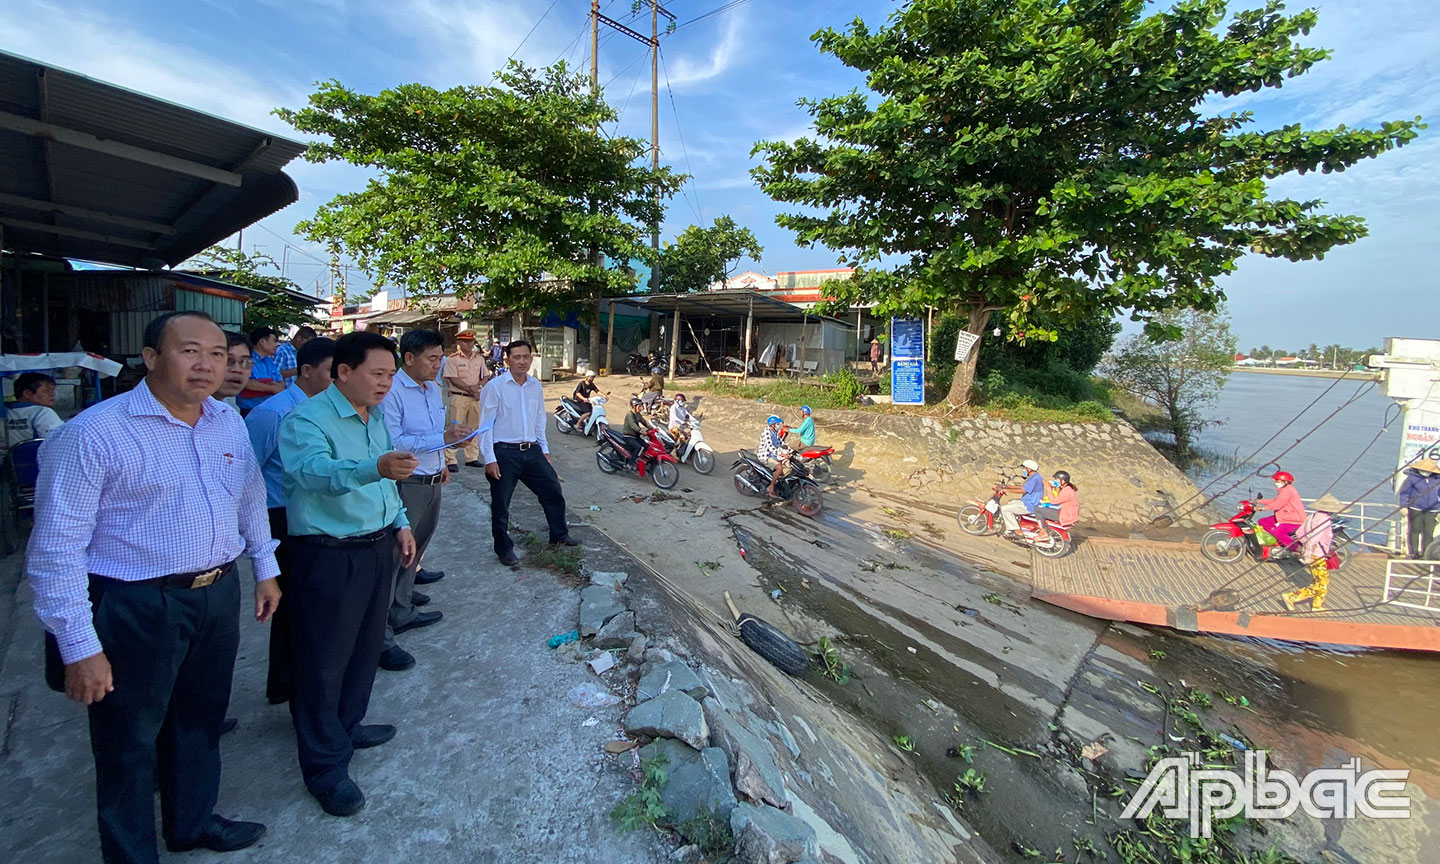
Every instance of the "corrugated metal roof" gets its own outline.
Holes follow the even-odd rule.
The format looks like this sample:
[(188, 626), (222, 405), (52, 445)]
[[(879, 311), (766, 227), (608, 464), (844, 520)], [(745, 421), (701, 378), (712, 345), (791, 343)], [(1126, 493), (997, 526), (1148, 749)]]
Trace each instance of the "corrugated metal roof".
[(139, 267), (174, 266), (238, 230), (298, 200), (298, 188), (280, 169), (305, 150), (302, 144), (130, 90), (0, 51), (0, 221), (5, 249)]

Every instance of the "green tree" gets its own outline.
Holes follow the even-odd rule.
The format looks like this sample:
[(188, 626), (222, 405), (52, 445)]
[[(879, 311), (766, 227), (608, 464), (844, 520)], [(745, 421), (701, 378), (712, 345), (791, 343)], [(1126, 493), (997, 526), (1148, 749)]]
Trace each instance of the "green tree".
[(1204, 410), (1217, 398), (1227, 379), (1237, 344), (1236, 338), (1231, 332), (1227, 314), (1222, 304), (1211, 311), (1192, 310), (1168, 310), (1155, 316), (1165, 334), (1182, 334), (1177, 338), (1154, 338), (1147, 334), (1136, 334), (1122, 341), (1105, 366), (1105, 374), (1123, 389), (1155, 405), (1164, 413), (1167, 427), (1174, 436), (1176, 462), (1183, 467), (1189, 462), (1194, 437), (1209, 421), (1204, 416)]
[(667, 292), (681, 292), (703, 290), (712, 283), (728, 278), (737, 262), (744, 256), (758, 261), (763, 250), (750, 230), (739, 226), (729, 215), (718, 217), (712, 226), (707, 228), (692, 225), (683, 231), (673, 243), (667, 243), (661, 251), (656, 268), (656, 284)]
[(291, 293), (305, 294), (295, 282), (281, 276), (261, 273), (260, 268), (278, 269), (272, 257), (262, 254), (246, 255), (243, 251), (226, 247), (212, 246), (202, 252), (186, 267), (188, 271), (250, 289), (262, 293), (246, 301), (243, 325), (247, 333), (255, 328), (268, 327), (279, 330), (304, 324), (314, 325), (317, 321), (315, 310), (322, 302), (318, 299), (307, 302)]
[[(1215, 112), (1215, 97), (1279, 86), (1329, 55), (1294, 43), (1317, 20), (1313, 9), (1286, 16), (1279, 0), (1236, 14), (1225, 27), (1226, 0), (1184, 0), (1168, 9), (1140, 0), (910, 0), (876, 31), (857, 18), (845, 32), (824, 28), (813, 37), (822, 52), (865, 74), (868, 90), (799, 103), (812, 115), (816, 138), (756, 143), (764, 161), (752, 173), (772, 199), (801, 208), (776, 218), (804, 244), (822, 243), (858, 269), (851, 280), (827, 285), (839, 305), (874, 300), (879, 315), (934, 308), (966, 314), (969, 333), (984, 333), (992, 314), (1005, 316), (1007, 332), (1020, 341), (1055, 338), (1055, 330), (1037, 323), (1037, 312), (1072, 321), (1097, 310), (1127, 310), (1157, 336), (1171, 308), (1213, 309), (1224, 296), (1216, 284), (1248, 252), (1294, 260), (1312, 259), (1366, 234), (1360, 217), (1323, 213), (1320, 202), (1269, 197), (1269, 181), (1290, 173), (1339, 170), (1408, 142), (1423, 125), (1417, 120), (1383, 123), (1379, 129), (1303, 130), (1298, 124), (1256, 131), (1250, 112)], [(949, 396), (952, 405), (968, 402), (977, 354), (957, 369)]]
[(371, 95), (358, 93), (332, 81), (320, 84), (303, 110), (278, 109), (275, 113), (299, 131), (326, 139), (310, 145), (304, 157), (310, 162), (344, 161), (379, 172), (363, 191), (336, 196), (295, 229), (337, 253), (348, 254), (379, 283), (402, 285), (411, 298), (452, 291), (464, 296), (477, 295), (488, 305), (535, 311), (569, 307), (584, 299), (633, 291), (637, 279), (626, 261), (654, 262), (647, 236), (684, 178), (663, 167), (655, 171), (641, 160), (649, 146), (639, 139), (601, 134), (599, 128), (618, 119), (615, 110), (561, 63), (540, 71), (512, 61), (491, 86), (462, 86), (445, 90), (409, 83)]

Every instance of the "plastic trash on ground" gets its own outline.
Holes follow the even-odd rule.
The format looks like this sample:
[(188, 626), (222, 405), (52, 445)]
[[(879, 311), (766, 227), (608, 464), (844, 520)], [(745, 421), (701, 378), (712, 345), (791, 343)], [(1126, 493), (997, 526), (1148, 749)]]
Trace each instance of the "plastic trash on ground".
[(558, 648), (561, 645), (578, 641), (580, 637), (577, 629), (566, 633), (558, 634), (549, 638), (547, 644), (550, 649)]
[(585, 682), (571, 689), (567, 695), (570, 700), (579, 707), (589, 709), (608, 707), (619, 704), (622, 700), (602, 685), (592, 682)]

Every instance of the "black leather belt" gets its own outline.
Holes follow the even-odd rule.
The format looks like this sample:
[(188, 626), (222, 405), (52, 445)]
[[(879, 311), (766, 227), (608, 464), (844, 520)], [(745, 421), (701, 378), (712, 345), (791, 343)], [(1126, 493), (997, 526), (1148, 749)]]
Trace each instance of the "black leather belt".
[(182, 588), (203, 588), (213, 584), (232, 572), (235, 568), (237, 562), (233, 560), (219, 566), (201, 571), (173, 574), (142, 580), (119, 580), (90, 573), (91, 578), (104, 579), (110, 582), (121, 582), (127, 585), (140, 585), (151, 584)]
[(444, 482), (444, 471), (429, 475), (413, 475), (397, 482), (405, 484), (420, 485), (435, 485)]
[(525, 451), (533, 447), (538, 446), (538, 442), (526, 441), (528, 442), (496, 442), (493, 447), (507, 449), (513, 449), (521, 451)]
[(372, 547), (384, 539), (390, 536), (392, 528), (385, 528), (380, 530), (366, 534), (346, 537), (334, 537), (327, 535), (291, 535), (289, 539), (293, 541), (328, 547), (355, 548), (367, 548)]

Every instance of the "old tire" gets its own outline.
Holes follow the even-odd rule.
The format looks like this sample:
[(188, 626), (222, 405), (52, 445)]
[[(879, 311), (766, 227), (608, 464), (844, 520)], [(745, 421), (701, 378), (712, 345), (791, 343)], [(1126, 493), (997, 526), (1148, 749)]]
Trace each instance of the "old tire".
[(597, 465), (603, 473), (614, 474), (618, 470), (616, 466), (609, 461), (608, 454), (614, 452), (613, 446), (607, 443), (596, 449), (596, 457)]
[(747, 613), (738, 619), (741, 638), (749, 648), (786, 673), (797, 677), (803, 675), (809, 664), (808, 656), (801, 647), (782, 632), (767, 622)]
[(716, 460), (713, 451), (701, 449), (694, 451), (691, 463), (695, 470), (700, 474), (707, 475), (712, 472), (716, 464)]
[(672, 488), (677, 484), (679, 477), (679, 471), (674, 463), (666, 461), (657, 461), (650, 472), (653, 481), (657, 487), (667, 490)]
[(1222, 529), (1213, 529), (1202, 537), (1200, 542), (1202, 554), (1207, 558), (1218, 563), (1234, 563), (1239, 561), (1245, 553), (1245, 540), (1241, 537), (1232, 537), (1229, 531)]
[(743, 468), (734, 474), (733, 481), (736, 489), (742, 496), (749, 497), (754, 497), (760, 494), (759, 490), (753, 489), (745, 483), (746, 480), (756, 484), (761, 482), (757, 475), (751, 469)]
[(800, 515), (813, 518), (823, 510), (823, 503), (820, 488), (812, 482), (801, 482), (791, 499)]
[(957, 522), (959, 526), (965, 533), (975, 536), (983, 536), (991, 530), (983, 508), (974, 504), (967, 504), (957, 512)]

